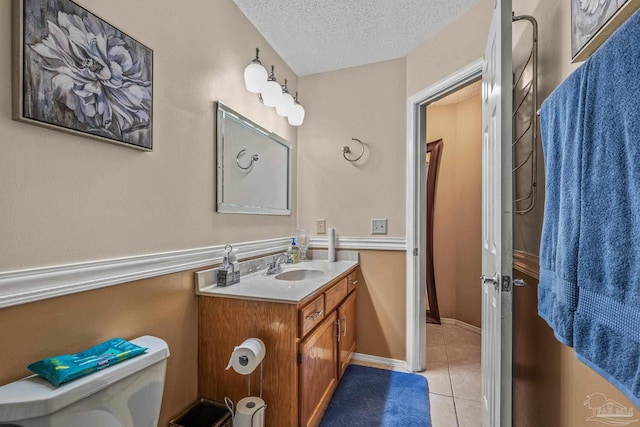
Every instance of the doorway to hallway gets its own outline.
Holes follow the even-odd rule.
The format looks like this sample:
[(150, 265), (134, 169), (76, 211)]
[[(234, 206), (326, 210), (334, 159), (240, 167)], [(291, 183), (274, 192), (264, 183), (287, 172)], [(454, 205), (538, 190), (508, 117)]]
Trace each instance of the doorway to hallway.
[(481, 273), (481, 244), (482, 224), (481, 198), (482, 194), (481, 123), (482, 110), (480, 81), (476, 80), (427, 105), (425, 118), (426, 124), (426, 183), (425, 211), (426, 215), (426, 263), (425, 267), (426, 309), (426, 322), (431, 323), (441, 323), (441, 316), (447, 322), (458, 321), (479, 329), (481, 322), (481, 292), (477, 283)]

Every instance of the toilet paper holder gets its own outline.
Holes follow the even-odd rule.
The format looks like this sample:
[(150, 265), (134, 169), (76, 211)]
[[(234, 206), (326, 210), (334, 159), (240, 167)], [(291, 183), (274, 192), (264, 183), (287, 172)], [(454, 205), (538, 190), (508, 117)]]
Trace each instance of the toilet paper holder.
[[(224, 400), (227, 407), (231, 413), (234, 427), (264, 427), (264, 417), (267, 409), (267, 405), (262, 398), (263, 394), (263, 377), (264, 367), (263, 362), (266, 349), (263, 342), (258, 338), (249, 338), (243, 342), (240, 346), (234, 348), (227, 369), (233, 368), (238, 374), (247, 375), (248, 389), (247, 397), (240, 400), (235, 408), (232, 400), (227, 397)], [(259, 398), (251, 396), (251, 377), (257, 368), (256, 361), (260, 371)], [(257, 424), (253, 423), (257, 420)]]
[[(259, 365), (260, 367), (260, 380), (259, 393), (259, 397), (262, 398), (263, 390), (263, 361), (261, 361)], [(252, 395), (251, 394), (251, 374), (249, 374), (248, 376), (247, 374), (248, 380), (248, 396)], [(240, 362), (242, 365), (242, 358), (246, 359), (246, 361), (245, 366), (247, 362), (248, 364), (248, 358), (247, 360), (246, 356), (241, 356), (240, 358)]]
[[(245, 406), (253, 411), (251, 414), (250, 423), (248, 427), (255, 427), (254, 419), (262, 410), (262, 416), (266, 414), (267, 405), (262, 398), (263, 390), (263, 363), (261, 360), (260, 365), (260, 382), (259, 395), (261, 403), (259, 407), (255, 408), (257, 402), (251, 401), (247, 402)], [(239, 401), (237, 408), (234, 408), (233, 402), (229, 398), (225, 397), (225, 403), (227, 407), (232, 414), (233, 426), (236, 427), (246, 427), (246, 419), (245, 417), (244, 422), (236, 423), (236, 419), (239, 415), (239, 408), (242, 406), (242, 402), (246, 399), (251, 399), (251, 374), (248, 374), (248, 394), (247, 398), (244, 398)], [(249, 363), (247, 356), (241, 356), (238, 361), (245, 366)], [(258, 418), (258, 425), (262, 427), (264, 426), (264, 418), (262, 418), (262, 423)]]

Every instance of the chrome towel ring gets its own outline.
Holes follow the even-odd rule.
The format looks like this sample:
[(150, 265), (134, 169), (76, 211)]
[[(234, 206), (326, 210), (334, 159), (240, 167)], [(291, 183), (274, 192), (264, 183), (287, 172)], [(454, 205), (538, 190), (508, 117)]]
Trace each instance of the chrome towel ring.
[(253, 164), (253, 163), (258, 161), (259, 159), (259, 155), (254, 153), (251, 157), (250, 163), (246, 166), (242, 166), (240, 163), (240, 158), (246, 151), (246, 149), (242, 149), (237, 155), (236, 158), (236, 162), (239, 168), (246, 170), (250, 168)]
[(356, 141), (360, 143), (361, 145), (361, 152), (356, 158), (352, 159), (348, 158), (347, 154), (351, 153), (351, 149), (347, 146), (343, 146), (343, 156), (347, 161), (352, 162), (358, 161), (363, 155), (365, 150), (365, 144), (360, 140), (356, 138), (351, 138), (352, 141)]

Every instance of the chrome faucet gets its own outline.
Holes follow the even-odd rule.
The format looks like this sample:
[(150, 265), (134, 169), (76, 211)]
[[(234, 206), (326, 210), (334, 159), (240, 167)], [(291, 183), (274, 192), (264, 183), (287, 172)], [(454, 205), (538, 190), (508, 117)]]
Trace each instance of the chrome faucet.
[(281, 271), (280, 262), (282, 257), (286, 255), (286, 251), (285, 253), (281, 253), (275, 256), (274, 257), (272, 262), (267, 264), (267, 268), (266, 275), (272, 275), (277, 273)]

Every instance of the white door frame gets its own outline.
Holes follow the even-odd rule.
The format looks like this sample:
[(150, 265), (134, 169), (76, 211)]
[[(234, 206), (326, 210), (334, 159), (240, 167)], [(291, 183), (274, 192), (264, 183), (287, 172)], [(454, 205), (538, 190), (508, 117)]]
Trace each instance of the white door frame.
[(406, 261), (406, 364), (408, 370), (416, 372), (426, 370), (426, 309), (425, 292), (426, 209), (425, 160), (426, 138), (426, 120), (420, 121), (421, 115), (426, 114), (426, 106), (431, 103), (482, 77), (483, 58), (480, 58), (443, 79), (414, 94), (407, 99), (407, 144), (406, 231), (407, 244)]

